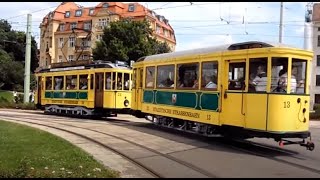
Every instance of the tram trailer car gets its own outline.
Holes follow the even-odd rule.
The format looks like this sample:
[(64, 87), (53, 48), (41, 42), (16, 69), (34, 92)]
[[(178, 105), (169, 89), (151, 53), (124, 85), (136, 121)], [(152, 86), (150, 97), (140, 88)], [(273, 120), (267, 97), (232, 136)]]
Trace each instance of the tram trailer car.
[(85, 65), (55, 68), (41, 70), (40, 72), (36, 73), (37, 83), (37, 89), (35, 97), (35, 103), (38, 108), (44, 109), (45, 113), (52, 114), (59, 114), (75, 116), (92, 117), (115, 116), (119, 113), (128, 113), (131, 106), (131, 80), (132, 70), (129, 66), (122, 62), (118, 61), (115, 63), (100, 61), (95, 61)]
[[(311, 141), (311, 134), (309, 130), (309, 108), (310, 100), (309, 96), (310, 72), (310, 66), (313, 56), (312, 52), (287, 46), (282, 44), (274, 44), (256, 41), (228, 45), (148, 56), (140, 58), (133, 66), (133, 89), (131, 109), (133, 114), (137, 117), (145, 117), (155, 124), (184, 131), (196, 133), (207, 136), (213, 136), (220, 135), (245, 139), (257, 137), (264, 138), (273, 138), (281, 146), (291, 144), (298, 144), (312, 151), (315, 145)], [(300, 140), (292, 140), (297, 138)]]

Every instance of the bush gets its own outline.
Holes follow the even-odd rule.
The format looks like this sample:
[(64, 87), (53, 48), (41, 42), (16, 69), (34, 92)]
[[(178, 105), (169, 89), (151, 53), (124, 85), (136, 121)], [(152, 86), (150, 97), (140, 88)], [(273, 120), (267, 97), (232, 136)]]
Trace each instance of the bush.
[(8, 99), (7, 99), (4, 97), (0, 97), (0, 103), (5, 103), (9, 102)]

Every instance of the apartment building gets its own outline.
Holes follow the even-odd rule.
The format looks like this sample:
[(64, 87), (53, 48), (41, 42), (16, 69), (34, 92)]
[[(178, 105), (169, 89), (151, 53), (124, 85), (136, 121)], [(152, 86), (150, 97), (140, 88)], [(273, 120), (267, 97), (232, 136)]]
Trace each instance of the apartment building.
[(320, 104), (320, 3), (315, 3), (317, 4), (313, 4), (312, 17), (312, 44), (312, 49), (314, 53), (314, 56), (311, 67), (311, 76), (310, 91), (310, 95), (311, 107), (315, 104)]
[[(73, 2), (63, 2), (53, 11), (47, 14), (40, 25), (41, 32), (40, 45), (40, 59), (39, 66), (40, 68), (49, 67), (52, 63), (73, 61), (80, 60), (88, 60), (92, 55), (92, 49), (95, 45), (95, 42), (101, 40), (104, 28), (111, 22), (119, 20), (123, 18), (131, 18), (138, 21), (145, 19), (150, 22), (150, 25), (153, 30), (153, 34), (160, 42), (167, 42), (173, 52), (175, 49), (176, 41), (173, 29), (165, 17), (157, 14), (153, 11), (148, 9), (139, 3), (104, 2), (99, 3), (94, 7), (82, 7)], [(73, 31), (71, 30), (74, 28), (78, 28)]]

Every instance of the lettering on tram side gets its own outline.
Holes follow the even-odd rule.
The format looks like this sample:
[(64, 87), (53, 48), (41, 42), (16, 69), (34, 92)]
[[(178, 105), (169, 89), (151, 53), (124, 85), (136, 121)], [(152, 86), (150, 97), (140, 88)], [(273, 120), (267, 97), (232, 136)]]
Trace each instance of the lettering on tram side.
[(78, 101), (66, 100), (65, 99), (64, 103), (69, 104), (78, 104)]
[(175, 110), (160, 108), (154, 107), (153, 110), (155, 112), (159, 112), (168, 114), (172, 114), (177, 115), (190, 117), (197, 118), (201, 117), (200, 116), (200, 114), (198, 113), (194, 113), (185, 111)]

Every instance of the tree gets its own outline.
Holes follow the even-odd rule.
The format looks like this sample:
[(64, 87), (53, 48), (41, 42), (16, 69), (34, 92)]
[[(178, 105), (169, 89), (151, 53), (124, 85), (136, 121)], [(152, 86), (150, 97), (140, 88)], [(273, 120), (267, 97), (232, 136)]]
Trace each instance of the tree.
[[(4, 49), (7, 53), (12, 54), (14, 58), (13, 60), (16, 61), (24, 62), (25, 60), (26, 37), (26, 36), (25, 32), (23, 32), (15, 31), (11, 29), (11, 25), (5, 20), (0, 20), (0, 40), (1, 44), (0, 49)], [(37, 50), (37, 44), (34, 38), (35, 37), (32, 37), (31, 42), (31, 72), (35, 72), (33, 71), (38, 67)]]
[(24, 78), (24, 68), (22, 63), (21, 62), (13, 61), (9, 54), (3, 50), (0, 50), (0, 82), (4, 83), (3, 84), (2, 89), (11, 90), (15, 90), (19, 91), (23, 90)]
[(119, 21), (113, 22), (110, 23), (110, 26), (105, 28), (102, 40), (97, 42), (96, 46), (93, 50), (93, 58), (96, 60), (106, 60), (114, 62), (117, 60), (125, 61), (129, 62), (131, 60), (135, 61), (141, 57), (154, 54), (165, 53), (170, 52), (170, 48), (166, 42), (162, 43), (155, 39), (152, 35), (152, 30), (149, 25), (148, 21), (133, 21), (128, 19), (124, 19)]
[[(11, 29), (11, 25), (5, 20), (0, 20), (0, 83), (1, 89), (23, 91), (24, 81), (24, 67), (25, 55), (26, 33), (22, 32), (15, 31)], [(34, 71), (38, 65), (37, 54), (37, 43), (32, 36), (31, 45), (31, 72), (35, 72)]]

